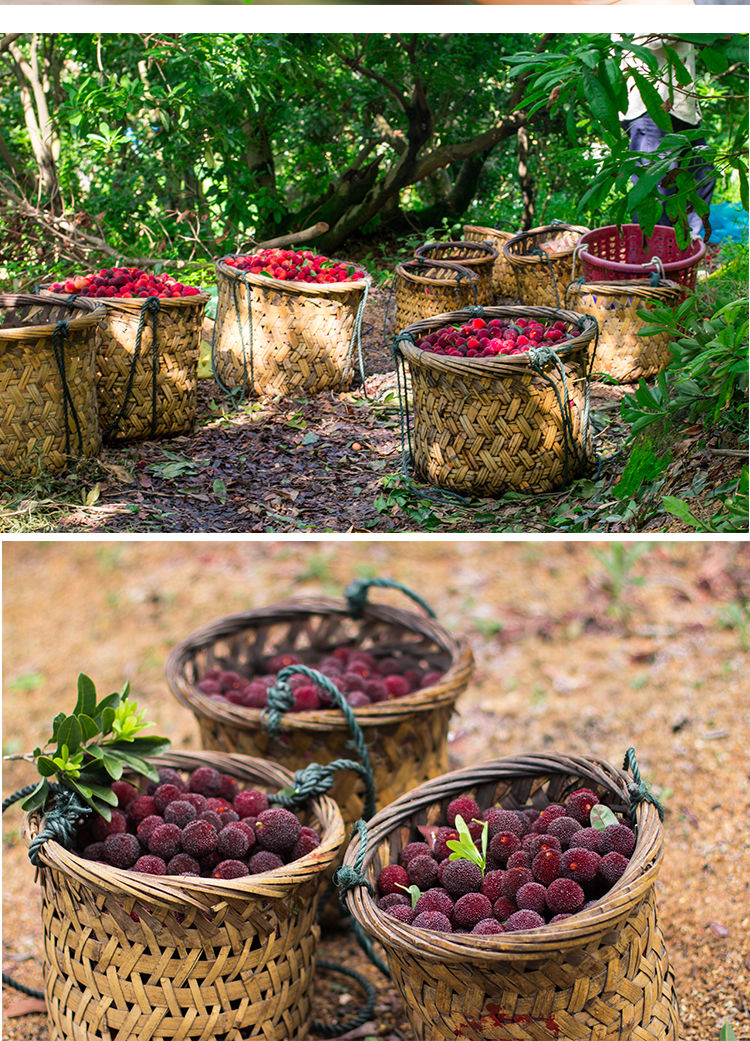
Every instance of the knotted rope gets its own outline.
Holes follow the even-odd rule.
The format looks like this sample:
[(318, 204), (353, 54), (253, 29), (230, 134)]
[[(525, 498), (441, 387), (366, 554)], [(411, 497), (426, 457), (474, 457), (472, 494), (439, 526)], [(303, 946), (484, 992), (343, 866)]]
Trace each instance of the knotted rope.
[(547, 251), (537, 246), (529, 252), (529, 255), (538, 255), (542, 258), (542, 262), (547, 264), (552, 281), (558, 309), (561, 309), (561, 305), (557, 283), (551, 260)]
[(364, 290), (356, 311), (353, 330), (351, 337), (341, 382), (341, 390), (345, 386), (352, 360), (355, 342), (357, 346), (357, 356), (364, 397), (369, 400), (366, 390), (364, 362), (362, 348), (362, 332), (363, 316), (370, 288), (370, 279), (365, 282)]
[(436, 618), (435, 613), (423, 599), (407, 587), (396, 581), (383, 578), (365, 579), (356, 579), (349, 583), (344, 591), (344, 595), (347, 601), (350, 615), (354, 618), (360, 618), (367, 603), (368, 592), (371, 587), (396, 589), (409, 597), (423, 609), (429, 617)]
[[(35, 838), (31, 840), (28, 850), (29, 859), (34, 866), (38, 866), (40, 850), (46, 841), (51, 840), (58, 842), (67, 849), (71, 848), (77, 827), (81, 817), (86, 816), (92, 812), (91, 808), (81, 802), (77, 794), (61, 785), (53, 783), (49, 786), (55, 797), (54, 805), (44, 811), (44, 825)], [(2, 973), (2, 982), (28, 996), (42, 1000), (46, 999), (44, 991), (21, 984), (8, 975)], [(32, 794), (38, 786), (36, 782), (22, 788), (6, 798), (1, 805), (3, 814), (8, 807)]]
[(623, 764), (623, 769), (629, 769), (633, 775), (633, 781), (627, 783), (631, 801), (629, 810), (631, 821), (635, 824), (637, 807), (643, 801), (650, 802), (656, 809), (662, 823), (664, 819), (664, 812), (662, 804), (642, 780), (637, 762), (634, 748), (630, 747), (626, 752)]
[(66, 455), (70, 456), (70, 436), (68, 410), (70, 409), (76, 429), (78, 441), (78, 452), (79, 456), (83, 454), (83, 437), (78, 415), (70, 390), (67, 378), (65, 350), (65, 340), (69, 333), (69, 323), (65, 320), (59, 320), (54, 328), (52, 338), (52, 346), (54, 358), (61, 378), (65, 436)]
[[(358, 773), (368, 782), (368, 772), (364, 764), (348, 759), (337, 759), (326, 765), (313, 763), (294, 773), (295, 785), (268, 796), (270, 802), (291, 810), (306, 803), (309, 799), (326, 793), (331, 789), (336, 772), (340, 770), (352, 770)], [(375, 806), (367, 801), (366, 810), (368, 817), (374, 814)]]
[(355, 748), (363, 768), (362, 775), (365, 781), (365, 813), (368, 818), (375, 814), (375, 785), (369, 753), (361, 728), (350, 705), (343, 694), (328, 677), (317, 671), (306, 666), (294, 664), (284, 668), (279, 672), (275, 682), (268, 692), (268, 705), (261, 715), (261, 723), (273, 737), (278, 736), (282, 715), (291, 709), (294, 703), (294, 694), (287, 681), (291, 675), (298, 674), (305, 676), (326, 692), (337, 707), (342, 711), (351, 733), (350, 746)]

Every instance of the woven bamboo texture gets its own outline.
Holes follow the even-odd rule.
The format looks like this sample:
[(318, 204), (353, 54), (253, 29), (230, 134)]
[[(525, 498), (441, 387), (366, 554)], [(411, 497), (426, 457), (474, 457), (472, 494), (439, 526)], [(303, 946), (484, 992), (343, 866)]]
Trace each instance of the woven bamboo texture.
[(656, 305), (675, 306), (681, 298), (681, 287), (676, 283), (662, 279), (658, 285), (652, 286), (643, 281), (621, 281), (572, 284), (566, 292), (566, 298), (574, 309), (593, 316), (599, 322), (599, 337), (596, 360), (596, 371), (625, 382), (632, 382), (655, 376), (668, 365), (672, 357), (668, 333), (661, 333), (646, 337), (638, 336), (639, 330), (647, 323), (636, 312), (651, 309)]
[[(314, 961), (319, 933), (315, 917), (324, 877), (344, 841), (343, 823), (336, 804), (326, 796), (311, 802), (305, 822), (314, 824), (321, 833), (321, 846), (297, 861), (269, 872), (228, 880), (137, 873), (86, 860), (49, 840), (40, 853), (46, 1001), (52, 1036), (60, 1041), (243, 1041), (249, 1037), (273, 1041), (301, 1040), (308, 1034), (314, 978)], [(242, 757), (186, 752), (156, 757), (153, 763), (188, 770), (207, 763), (251, 786), (275, 792), (289, 784), (292, 776), (278, 766)], [(28, 842), (39, 831), (39, 819), (26, 816), (25, 837)]]
[[(488, 936), (431, 932), (403, 924), (379, 909), (364, 885), (346, 892), (346, 905), (362, 928), (384, 946), (393, 981), (401, 994), (415, 1037), (429, 1041), (453, 1041), (457, 1036), (472, 1041), (552, 1041), (678, 1041), (679, 1022), (673, 979), (657, 914), (655, 888), (662, 852), (662, 827), (655, 807), (642, 801), (637, 810), (637, 844), (626, 871), (610, 891), (591, 906), (565, 920), (536, 929)], [(482, 808), (498, 804), (510, 809), (561, 802), (576, 788), (589, 787), (616, 812), (629, 807), (628, 776), (597, 758), (574, 756), (530, 754), (500, 758), (463, 769), (424, 784), (377, 814), (369, 823), (363, 874), (373, 886), (381, 867), (396, 860), (403, 845), (416, 836), (415, 826), (443, 822), (448, 802), (460, 794), (472, 794)], [(346, 851), (344, 864), (354, 865), (360, 844), (357, 836)]]
[(99, 328), (97, 388), (101, 427), (104, 441), (113, 443), (177, 435), (190, 432), (194, 426), (197, 400), (197, 375), (203, 314), (210, 297), (202, 293), (190, 297), (158, 299), (159, 308), (156, 318), (156, 355), (154, 359), (152, 317), (146, 312), (136, 357), (137, 334), (142, 317), (144, 300), (139, 298), (96, 297), (105, 307), (106, 313)]
[[(593, 321), (557, 351), (566, 372), (567, 391), (557, 366), (548, 364), (543, 376), (531, 369), (528, 353), (490, 358), (469, 358), (432, 354), (402, 340), (399, 347), (409, 368), (413, 394), (413, 462), (418, 475), (433, 484), (453, 491), (492, 496), (511, 490), (533, 493), (557, 489), (584, 471), (591, 444), (584, 437), (585, 384), (596, 330)], [(582, 317), (575, 312), (546, 308), (516, 307), (485, 308), (484, 318), (538, 317), (541, 321), (564, 320), (575, 325)], [(406, 329), (416, 341), (439, 327), (462, 324), (472, 316), (468, 310), (417, 323)], [(567, 452), (560, 402), (568, 402), (572, 421)], [(577, 464), (574, 449), (581, 460)]]
[(479, 304), (479, 277), (476, 272), (456, 263), (441, 261), (429, 261), (416, 259), (405, 262), (397, 266), (394, 277), (396, 309), (395, 332), (400, 331), (410, 324), (435, 315)]
[[(62, 296), (43, 297), (24, 294), (0, 294), (0, 471), (17, 476), (62, 471), (77, 456), (95, 456), (102, 448), (95, 385), (97, 327), (105, 312), (98, 302), (80, 300), (70, 303)], [(58, 334), (59, 364), (55, 354), (55, 328), (60, 321), (68, 323), (65, 335)]]
[[(470, 649), (427, 616), (384, 605), (367, 604), (362, 618), (352, 619), (344, 599), (319, 597), (294, 599), (221, 619), (191, 634), (171, 651), (165, 671), (172, 694), (195, 714), (204, 747), (261, 756), (294, 771), (314, 761), (324, 765), (338, 758), (352, 758), (349, 727), (337, 708), (283, 714), (277, 738), (272, 736), (262, 724), (260, 711), (205, 696), (195, 685), (210, 668), (232, 669), (247, 677), (265, 671), (263, 663), (267, 656), (292, 652), (311, 665), (338, 646), (358, 647), (380, 657), (397, 657), (426, 662), (428, 669), (444, 672), (436, 684), (401, 698), (357, 708), (354, 713), (367, 745), (374, 774), (377, 802), (380, 807), (422, 781), (445, 770), (447, 761), (446, 738), (456, 700), (469, 683), (474, 663)], [(365, 788), (359, 776), (349, 771), (339, 771), (330, 793), (340, 806), (346, 826), (363, 816)]]
[(313, 393), (329, 389), (340, 390), (351, 386), (356, 364), (352, 354), (352, 344), (357, 332), (357, 318), (367, 287), (367, 280), (327, 284), (315, 284), (287, 281), (250, 274), (217, 260), (218, 301), (214, 341), (213, 362), (215, 375), (225, 387), (259, 395), (287, 395), (298, 392)]
[[(706, 244), (699, 238), (692, 239), (684, 249), (678, 246), (675, 231), (671, 226), (656, 225), (651, 236), (647, 238), (638, 224), (609, 225), (590, 230), (581, 237), (576, 252), (580, 261), (584, 278), (588, 281), (629, 280), (648, 277), (657, 269), (663, 277), (679, 284), (683, 289), (683, 296), (695, 288), (698, 266), (706, 251)], [(653, 258), (658, 258), (660, 264), (653, 264)]]
[(514, 236), (515, 232), (480, 226), (464, 225), (463, 232), (464, 240), (470, 242), (482, 241), (487, 243), (496, 249), (497, 255), (493, 265), (492, 277), (493, 283), (494, 303), (499, 296), (516, 298), (517, 292), (515, 273), (508, 261), (503, 251), (503, 246)]
[(476, 272), (479, 279), (477, 285), (478, 305), (489, 306), (495, 303), (494, 286), (494, 266), (498, 253), (494, 245), (483, 241), (474, 240), (470, 241), (437, 242), (424, 244), (415, 250), (415, 257), (427, 260), (444, 260), (458, 264)]
[[(583, 234), (587, 228), (568, 224), (556, 224), (536, 228), (513, 236), (503, 247), (503, 253), (515, 275), (517, 297), (523, 304), (554, 307), (561, 305), (564, 288), (573, 278), (573, 255), (575, 246), (569, 244), (569, 237), (573, 234)], [(531, 252), (546, 243), (544, 250), (546, 257)], [(565, 243), (558, 248), (553, 244), (556, 238)], [(559, 293), (559, 301), (555, 290)]]

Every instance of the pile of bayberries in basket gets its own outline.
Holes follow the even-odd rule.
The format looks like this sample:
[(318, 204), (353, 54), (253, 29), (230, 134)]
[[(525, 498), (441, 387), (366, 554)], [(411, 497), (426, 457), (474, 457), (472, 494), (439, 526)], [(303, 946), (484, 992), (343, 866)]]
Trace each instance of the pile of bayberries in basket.
[[(307, 660), (305, 664), (326, 676), (345, 696), (348, 703), (355, 708), (399, 698), (432, 685), (440, 679), (442, 673), (423, 667), (412, 659), (388, 657), (378, 659), (367, 651), (338, 647), (314, 663)], [(301, 657), (292, 652), (270, 656), (265, 663), (265, 672), (249, 679), (234, 671), (215, 668), (206, 672), (196, 686), (201, 692), (213, 698), (219, 698), (244, 707), (262, 709), (268, 705), (268, 689), (276, 683), (279, 671), (288, 666), (302, 663)], [(302, 711), (329, 707), (334, 704), (330, 693), (302, 674), (292, 674), (286, 679), (294, 694), (294, 704), (290, 711)]]
[(416, 342), (415, 346), (430, 353), (464, 357), (489, 357), (522, 353), (542, 344), (554, 346), (573, 339), (577, 333), (570, 330), (567, 323), (560, 320), (544, 324), (533, 318), (522, 317), (510, 320), (496, 318), (487, 320), (477, 317), (462, 326), (447, 326), (431, 333)]
[(229, 266), (254, 274), (282, 280), (321, 284), (328, 284), (360, 280), (365, 277), (365, 272), (354, 265), (331, 259), (308, 250), (297, 251), (274, 248), (264, 248), (253, 254), (247, 255), (224, 257), (223, 262)]
[[(459, 796), (447, 806), (445, 826), (419, 826), (422, 839), (403, 846), (398, 863), (385, 866), (378, 875), (378, 907), (400, 921), (420, 928), (444, 932), (489, 935), (536, 928), (571, 917), (604, 895), (624, 873), (637, 840), (630, 825), (606, 809), (604, 819), (613, 821), (603, 827), (592, 827), (591, 809), (600, 804), (595, 792), (584, 788), (571, 793), (564, 805), (552, 803), (541, 811), (536, 809), (508, 810), (495, 805), (482, 812), (472, 796)], [(595, 812), (596, 823), (603, 823)]]
[(162, 298), (173, 298), (194, 296), (200, 293), (200, 288), (185, 285), (170, 275), (149, 273), (138, 268), (118, 268), (103, 269), (95, 273), (71, 277), (62, 282), (53, 283), (47, 287), (49, 291), (91, 297), (146, 298), (152, 296)]
[(266, 794), (257, 789), (240, 787), (236, 779), (209, 766), (200, 766), (186, 776), (170, 768), (159, 768), (159, 782), (150, 781), (142, 790), (123, 780), (113, 781), (111, 788), (118, 798), (118, 808), (112, 810), (110, 822), (98, 814), (89, 819), (78, 832), (75, 850), (87, 859), (102, 862), (118, 868), (156, 875), (178, 875), (231, 879), (273, 870), (305, 855), (321, 844), (317, 830), (302, 825), (293, 811), (270, 805)]

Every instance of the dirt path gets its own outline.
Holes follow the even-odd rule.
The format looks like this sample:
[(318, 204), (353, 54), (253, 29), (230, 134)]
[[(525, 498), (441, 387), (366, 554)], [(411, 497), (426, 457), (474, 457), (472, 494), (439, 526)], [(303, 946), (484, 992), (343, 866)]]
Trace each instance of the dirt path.
[[(721, 1024), (730, 1017), (737, 1038), (750, 1037), (750, 869), (748, 759), (750, 712), (747, 683), (750, 636), (750, 547), (736, 542), (647, 544), (432, 541), (286, 541), (269, 542), (14, 542), (3, 546), (3, 738), (5, 754), (30, 750), (47, 736), (53, 714), (71, 705), (77, 672), (86, 671), (101, 689), (117, 689), (127, 677), (151, 721), (179, 747), (197, 747), (196, 723), (168, 694), (163, 676), (164, 659), (174, 642), (210, 619), (293, 595), (323, 592), (337, 595), (354, 575), (375, 574), (396, 578), (425, 597), (446, 627), (469, 637), (478, 663), (475, 681), (460, 701), (449, 741), (453, 765), (506, 754), (534, 751), (591, 753), (617, 764), (628, 746), (635, 746), (643, 774), (665, 804), (665, 855), (658, 885), (659, 914), (676, 975), (683, 1022), (681, 1041), (718, 1041)], [(19, 831), (20, 813), (14, 806), (3, 818), (3, 970), (34, 987), (41, 983), (41, 929), (38, 892)], [(398, 998), (346, 938), (329, 937), (321, 952), (371, 974), (378, 991), (376, 1017), (358, 1036), (393, 1041), (411, 1038)], [(5, 987), (3, 1037), (11, 1041), (39, 1041), (48, 1037), (44, 1015), (8, 1016), (19, 996)], [(315, 1013), (320, 1019), (341, 1013), (354, 1004), (333, 978), (320, 979)], [(4, 763), (3, 796), (31, 780), (27, 765)]]

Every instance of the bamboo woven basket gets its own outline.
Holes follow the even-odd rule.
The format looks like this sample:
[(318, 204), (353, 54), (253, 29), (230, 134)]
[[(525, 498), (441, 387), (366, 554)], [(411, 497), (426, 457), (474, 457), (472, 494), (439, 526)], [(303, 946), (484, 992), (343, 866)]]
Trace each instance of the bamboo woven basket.
[(477, 286), (477, 303), (481, 306), (489, 306), (495, 303), (493, 274), (498, 252), (494, 246), (486, 241), (466, 241), (435, 242), (422, 245), (415, 250), (415, 256), (429, 261), (442, 260), (456, 263), (477, 273), (479, 280)]
[[(270, 872), (229, 880), (183, 876), (158, 876), (122, 870), (84, 859), (50, 839), (41, 846), (39, 876), (41, 882), (46, 1001), (52, 1036), (59, 1041), (188, 1041), (211, 1038), (235, 1041), (251, 1037), (277, 1041), (306, 1038), (309, 1027), (319, 927), (315, 918), (325, 874), (344, 841), (343, 821), (335, 803), (326, 796), (310, 802), (306, 823), (313, 823), (321, 833), (321, 845), (301, 859)], [(154, 757), (153, 763), (188, 770), (209, 764), (257, 788), (278, 791), (294, 779), (277, 765), (238, 756), (183, 752)], [(28, 844), (38, 833), (41, 823), (35, 815), (26, 815), (25, 838)]]
[(576, 254), (580, 261), (584, 278), (589, 282), (645, 278), (657, 271), (665, 278), (680, 284), (684, 293), (695, 289), (698, 265), (706, 253), (706, 244), (701, 238), (693, 238), (684, 249), (678, 246), (674, 227), (656, 225), (651, 236), (647, 237), (637, 223), (607, 226), (586, 231), (576, 247)]
[(239, 270), (220, 260), (216, 262), (218, 299), (212, 360), (215, 377), (225, 390), (258, 395), (284, 395), (346, 389), (352, 384), (355, 367), (354, 352), (359, 345), (362, 317), (369, 284), (367, 279), (329, 284), (314, 284), (275, 279)]
[[(370, 755), (379, 807), (447, 767), (447, 731), (457, 698), (467, 686), (475, 666), (471, 650), (428, 616), (385, 605), (366, 604), (360, 617), (353, 616), (348, 600), (341, 598), (296, 598), (218, 620), (189, 635), (172, 650), (166, 665), (167, 680), (173, 695), (195, 715), (204, 747), (261, 756), (295, 771), (314, 761), (325, 765), (338, 758), (352, 758), (351, 734), (345, 718), (337, 708), (283, 713), (277, 738), (265, 728), (261, 710), (243, 707), (204, 695), (195, 684), (212, 667), (234, 670), (248, 677), (262, 670), (266, 656), (293, 652), (309, 665), (338, 646), (358, 647), (378, 657), (404, 656), (423, 661), (443, 674), (439, 682), (404, 697), (358, 708), (354, 711)], [(330, 792), (339, 805), (347, 825), (363, 816), (364, 784), (354, 772), (341, 769)]]
[(102, 446), (95, 386), (97, 327), (105, 312), (98, 302), (86, 300), (68, 301), (64, 296), (0, 295), (0, 473), (17, 476), (62, 471), (76, 456), (96, 456)]
[(444, 261), (427, 261), (421, 258), (404, 262), (397, 266), (394, 277), (394, 286), (396, 305), (395, 330), (399, 331), (414, 322), (442, 313), (479, 304), (479, 277), (476, 272), (456, 263)]
[(409, 368), (412, 390), (413, 431), (412, 458), (418, 476), (447, 490), (489, 496), (499, 495), (510, 489), (533, 494), (561, 487), (589, 469), (591, 442), (588, 424), (587, 391), (594, 350), (595, 322), (574, 312), (549, 308), (497, 307), (484, 309), (484, 318), (536, 317), (544, 321), (563, 320), (581, 329), (575, 338), (556, 350), (565, 373), (565, 384), (555, 361), (543, 362), (541, 372), (534, 370), (528, 353), (490, 358), (470, 358), (431, 354), (415, 346), (413, 342), (446, 325), (460, 325), (474, 316), (470, 309), (418, 322), (403, 331), (397, 349)]
[(497, 255), (493, 265), (492, 274), (494, 301), (500, 296), (516, 298), (517, 292), (515, 273), (503, 251), (503, 247), (517, 232), (480, 226), (464, 225), (463, 232), (465, 241), (473, 242), (480, 241), (488, 243), (496, 249)]
[[(573, 257), (575, 245), (568, 242), (571, 236), (586, 233), (585, 227), (562, 223), (558, 223), (536, 228), (513, 236), (503, 247), (503, 253), (515, 276), (517, 297), (524, 305), (556, 307), (561, 305), (563, 288), (573, 279)], [(564, 245), (554, 246), (555, 239), (560, 240)], [(541, 253), (533, 251), (542, 249)]]
[(681, 299), (682, 289), (677, 283), (661, 279), (657, 285), (635, 281), (622, 281), (583, 283), (574, 282), (566, 290), (566, 306), (570, 296), (570, 307), (595, 317), (599, 324), (599, 335), (596, 364), (597, 371), (624, 382), (636, 382), (641, 378), (651, 378), (667, 367), (672, 357), (668, 332), (645, 337), (639, 336), (639, 331), (646, 323), (637, 312), (651, 309), (654, 305), (675, 306)]
[(210, 297), (205, 292), (188, 297), (174, 298), (155, 298), (156, 305), (142, 298), (96, 297), (106, 311), (99, 328), (97, 388), (102, 435), (105, 442), (120, 442), (174, 436), (190, 432), (194, 426), (197, 400), (197, 375), (203, 314)]
[[(346, 906), (365, 931), (384, 945), (393, 982), (399, 992), (416, 1038), (432, 1041), (554, 1041), (677, 1041), (679, 1022), (672, 974), (657, 913), (655, 888), (662, 852), (663, 831), (655, 806), (643, 801), (637, 807), (637, 845), (625, 872), (608, 894), (568, 919), (536, 929), (488, 936), (441, 933), (408, 926), (381, 911), (364, 885), (346, 892)], [(539, 808), (564, 800), (575, 788), (589, 787), (616, 812), (629, 808), (628, 775), (598, 759), (579, 756), (528, 754), (497, 759), (459, 770), (420, 786), (377, 814), (367, 825), (367, 845), (360, 871), (372, 885), (382, 867), (395, 861), (401, 848), (417, 835), (416, 826), (442, 821), (449, 801), (462, 793), (471, 794), (483, 809), (497, 803), (512, 810), (531, 804)], [(344, 864), (359, 869), (359, 837), (347, 847)]]

